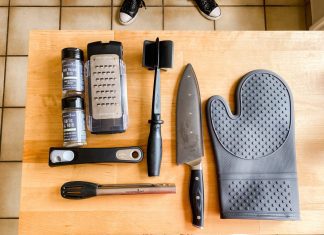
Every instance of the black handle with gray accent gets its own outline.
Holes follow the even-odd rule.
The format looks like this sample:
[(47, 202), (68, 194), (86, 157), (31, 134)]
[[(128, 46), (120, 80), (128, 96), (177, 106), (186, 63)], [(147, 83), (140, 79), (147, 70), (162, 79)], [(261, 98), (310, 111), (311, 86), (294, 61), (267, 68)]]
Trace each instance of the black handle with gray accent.
[(204, 225), (204, 192), (203, 179), (203, 175), (202, 170), (198, 169), (199, 170), (192, 169), (191, 172), (190, 187), (189, 191), (190, 197), (190, 201), (192, 212), (192, 224), (198, 227), (198, 228), (202, 228)]
[(231, 110), (222, 97), (214, 96), (209, 99), (207, 106), (207, 119), (209, 131), (213, 145), (217, 164), (222, 218), (252, 219), (299, 220), (299, 205), (296, 167), (293, 100), (292, 95), (287, 85), (279, 75), (267, 70), (254, 70), (243, 77), (236, 91), (236, 113), (232, 114)]
[(133, 146), (135, 147), (126, 147), (104, 148), (63, 148), (51, 147), (49, 151), (49, 166), (53, 167), (55, 166), (70, 165), (88, 163), (137, 163), (143, 160), (143, 150), (139, 147)]

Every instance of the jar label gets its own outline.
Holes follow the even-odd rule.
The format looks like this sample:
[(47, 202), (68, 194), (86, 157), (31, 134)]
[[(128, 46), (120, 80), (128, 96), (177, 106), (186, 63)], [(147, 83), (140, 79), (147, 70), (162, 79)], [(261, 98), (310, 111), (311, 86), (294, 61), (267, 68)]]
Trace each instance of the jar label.
[(63, 60), (62, 63), (62, 70), (63, 86), (63, 90), (65, 91), (69, 90), (74, 91), (78, 91), (82, 92), (84, 91), (83, 70), (83, 65), (81, 61), (79, 60)]
[(80, 110), (77, 111), (63, 112), (63, 134), (64, 142), (76, 142), (81, 143), (86, 142), (85, 118), (85, 116), (84, 111)]

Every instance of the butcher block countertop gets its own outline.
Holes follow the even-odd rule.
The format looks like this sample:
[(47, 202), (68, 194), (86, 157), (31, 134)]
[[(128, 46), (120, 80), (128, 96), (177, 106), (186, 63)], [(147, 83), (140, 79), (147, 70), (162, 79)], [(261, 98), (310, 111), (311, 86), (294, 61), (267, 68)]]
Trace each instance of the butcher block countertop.
[[(22, 182), (19, 229), (20, 234), (158, 234), (231, 234), (235, 233), (268, 234), (324, 233), (324, 39), (324, 32), (218, 32), (118, 31), (32, 31), (29, 40), (29, 57)], [(297, 164), (301, 215), (301, 221), (228, 220), (220, 219), (216, 165), (206, 124), (205, 109), (207, 99), (214, 95), (220, 95), (230, 102), (232, 110), (234, 110), (234, 92), (240, 78), (253, 69), (269, 69), (281, 75), (290, 87), (294, 98), (295, 112)], [(78, 47), (86, 51), (86, 47), (89, 42), (115, 40), (123, 43), (127, 75), (129, 118), (129, 127), (125, 133), (110, 135), (93, 135), (87, 133), (87, 147), (141, 146), (145, 151), (149, 132), (148, 118), (150, 119), (154, 73), (141, 66), (143, 40), (154, 40), (158, 36), (162, 40), (173, 40), (175, 49), (173, 69), (161, 73), (161, 85), (163, 152), (160, 177), (147, 177), (146, 156), (140, 164), (87, 164), (49, 168), (48, 163), (48, 151), (50, 146), (63, 146), (61, 108), (62, 89), (61, 66), (61, 49), (67, 47)], [(203, 230), (191, 226), (191, 212), (188, 193), (189, 187), (190, 170), (188, 166), (176, 164), (176, 144), (175, 121), (177, 87), (186, 63), (191, 63), (195, 70), (200, 88), (203, 111), (203, 130), (205, 155), (203, 159), (205, 194), (205, 225)], [(101, 196), (83, 200), (68, 200), (61, 197), (60, 188), (63, 183), (74, 180), (83, 180), (102, 184), (125, 183), (176, 183), (177, 194), (151, 195)]]

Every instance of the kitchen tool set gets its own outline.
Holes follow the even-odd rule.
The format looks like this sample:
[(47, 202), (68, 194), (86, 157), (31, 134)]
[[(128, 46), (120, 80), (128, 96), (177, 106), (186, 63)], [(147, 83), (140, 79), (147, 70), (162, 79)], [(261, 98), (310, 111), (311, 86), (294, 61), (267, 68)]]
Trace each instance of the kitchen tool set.
[[(279, 75), (267, 70), (256, 70), (244, 75), (237, 89), (236, 96), (237, 111), (234, 115), (222, 97), (214, 96), (208, 100), (206, 110), (207, 124), (217, 165), (221, 218), (240, 219), (261, 219), (294, 220), (299, 219), (299, 206), (294, 133), (294, 116), (292, 95), (287, 85)], [(145, 155), (139, 146), (104, 148), (77, 148), (86, 144), (84, 107), (87, 111), (87, 127), (92, 134), (109, 134), (125, 132), (128, 125), (126, 74), (126, 67), (123, 61), (123, 48), (120, 42), (112, 41), (108, 43), (98, 42), (89, 43), (87, 48), (88, 58), (83, 70), (83, 52), (76, 48), (66, 48), (62, 50), (63, 97), (62, 104), (63, 111), (64, 147), (52, 147), (49, 151), (49, 167), (88, 163), (139, 163)], [(189, 189), (189, 196), (192, 213), (192, 224), (201, 229), (204, 225), (204, 188), (202, 158), (204, 154), (203, 139), (201, 101), (198, 81), (192, 65), (187, 64), (179, 82), (176, 105), (176, 152), (177, 164), (185, 164), (191, 167), (191, 175)], [(158, 37), (155, 41), (144, 40), (142, 66), (155, 71), (149, 136), (147, 147), (147, 164), (148, 176), (159, 176), (162, 157), (161, 114), (160, 69), (172, 68), (174, 50), (172, 40), (160, 41)], [(62, 185), (61, 194), (64, 199), (81, 199), (101, 195), (134, 194), (155, 194), (176, 193), (176, 186), (170, 183), (152, 184), (112, 184), (103, 185), (81, 181), (72, 181)]]

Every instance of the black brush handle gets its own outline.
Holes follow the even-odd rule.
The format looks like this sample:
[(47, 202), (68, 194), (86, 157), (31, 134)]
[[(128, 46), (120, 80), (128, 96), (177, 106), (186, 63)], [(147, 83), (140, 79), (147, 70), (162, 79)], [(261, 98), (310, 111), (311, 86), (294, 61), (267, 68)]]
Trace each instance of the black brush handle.
[(191, 176), (189, 193), (190, 197), (190, 201), (192, 212), (192, 224), (197, 227), (202, 228), (204, 225), (204, 190), (203, 177), (202, 170), (191, 170)]
[(148, 176), (159, 176), (160, 172), (160, 168), (162, 156), (162, 143), (161, 128), (161, 124), (164, 122), (160, 120), (159, 121), (155, 121), (151, 120), (150, 133), (148, 139), (147, 154), (147, 158)]

